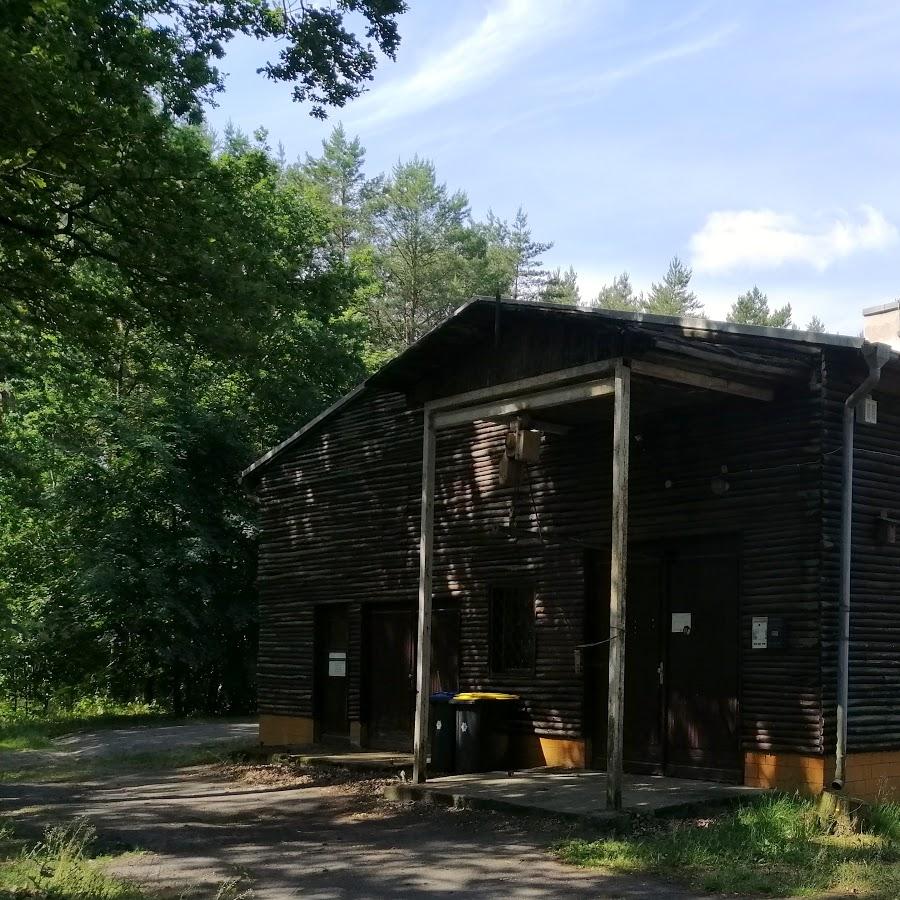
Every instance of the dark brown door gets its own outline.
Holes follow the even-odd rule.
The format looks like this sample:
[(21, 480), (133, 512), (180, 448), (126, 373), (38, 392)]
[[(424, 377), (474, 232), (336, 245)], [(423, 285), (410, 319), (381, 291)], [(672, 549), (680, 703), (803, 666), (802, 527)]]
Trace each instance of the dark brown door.
[[(369, 742), (372, 746), (409, 747), (413, 738), (416, 680), (417, 612), (410, 608), (372, 606), (368, 612), (367, 640), (368, 644), (368, 712)], [(432, 621), (431, 691), (457, 690), (459, 686), (459, 654), (460, 612), (453, 608), (433, 609)]]
[(675, 775), (720, 780), (739, 780), (741, 772), (739, 745), (738, 682), (739, 673), (738, 612), (739, 571), (737, 554), (712, 546), (683, 549), (672, 559), (669, 569), (668, 602), (669, 621), (665, 678), (666, 692), (666, 772)]
[[(661, 596), (664, 573), (663, 560), (659, 553), (647, 548), (634, 548), (628, 569), (626, 615), (624, 765), (628, 772), (657, 773), (662, 771), (663, 759), (662, 723), (662, 693), (659, 663), (662, 659)], [(609, 565), (603, 554), (592, 554), (593, 560), (588, 566), (589, 578), (595, 579), (594, 592), (595, 601), (589, 601), (588, 630), (587, 643), (598, 642), (596, 646), (587, 648), (582, 656), (585, 669), (587, 714), (592, 740), (592, 766), (605, 768), (607, 731), (609, 603), (608, 598)]]
[(369, 611), (368, 623), (369, 741), (373, 746), (408, 746), (411, 742), (415, 699), (416, 647), (416, 614), (409, 609), (371, 607)]
[(431, 667), (432, 671), (431, 688), (432, 692), (443, 691), (455, 691), (459, 689), (459, 657), (460, 613), (458, 609), (435, 609), (433, 613), (432, 632), (432, 648)]
[[(678, 776), (730, 781), (740, 779), (738, 684), (738, 555), (731, 545), (708, 540), (699, 540), (677, 545), (632, 546), (629, 560), (626, 611), (624, 763), (626, 771), (637, 773), (664, 773)], [(608, 668), (608, 643), (584, 651), (586, 720), (592, 743), (592, 766), (606, 767)], [(604, 553), (591, 553), (586, 566), (587, 590), (586, 641), (605, 641), (608, 637), (608, 594), (609, 564)]]
[(315, 680), (316, 720), (319, 739), (338, 738), (349, 738), (349, 726), (347, 698), (348, 670), (348, 611), (345, 605), (319, 606), (315, 614)]

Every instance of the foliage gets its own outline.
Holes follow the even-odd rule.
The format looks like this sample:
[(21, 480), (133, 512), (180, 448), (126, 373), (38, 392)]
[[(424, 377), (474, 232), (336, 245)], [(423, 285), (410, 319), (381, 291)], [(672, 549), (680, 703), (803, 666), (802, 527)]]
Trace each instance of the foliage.
[(488, 246), (488, 255), (494, 258), (493, 281), (489, 278), (483, 279), (479, 291), (491, 295), (498, 293), (506, 294), (517, 300), (536, 300), (540, 298), (549, 274), (544, 268), (541, 256), (553, 247), (552, 242), (537, 241), (533, 238), (526, 211), (519, 207), (512, 223), (499, 219), (490, 210), (485, 228)]
[(756, 285), (750, 290), (739, 296), (727, 315), (727, 321), (739, 324), (745, 324), (788, 328), (792, 326), (792, 306), (788, 304), (770, 311), (768, 298)]
[(365, 151), (358, 137), (348, 139), (342, 124), (338, 124), (327, 139), (322, 141), (322, 155), (316, 158), (307, 153), (304, 164), (289, 170), (318, 192), (324, 207), (328, 212), (331, 237), (334, 247), (347, 260), (351, 252), (360, 242), (361, 232), (365, 225), (365, 205), (377, 191), (380, 179), (366, 181), (364, 174)]
[(616, 310), (631, 311), (672, 316), (697, 316), (703, 314), (703, 306), (694, 292), (688, 289), (693, 273), (676, 255), (670, 262), (666, 274), (661, 282), (654, 282), (648, 294), (635, 294), (629, 274), (625, 272), (613, 279), (611, 283), (603, 286), (591, 303), (594, 307)]
[(814, 315), (807, 324), (805, 329), (809, 332), (818, 334), (825, 333), (826, 327), (823, 321), (818, 316)]
[[(253, 701), (255, 512), (236, 479), (246, 462), (361, 377), (359, 328), (349, 315), (356, 282), (350, 267), (329, 248), (327, 212), (312, 194), (286, 179), (260, 136), (256, 144), (232, 133), (217, 151), (202, 129), (176, 121), (176, 115), (193, 116), (218, 79), (210, 62), (230, 33), (209, 4), (165, 4), (165, 25), (148, 24), (162, 8), (154, 4), (37, 2), (6, 5), (0, 39), (0, 72), (11, 88), (0, 96), (0, 115), (23, 126), (0, 134), (0, 547), (0, 692), (13, 703), (48, 709), (61, 690), (170, 703), (176, 712), (249, 709)], [(229, 16), (260, 13), (265, 3), (227, 6)]]
[[(265, 257), (255, 277), (245, 277), (255, 294), (266, 294), (267, 314), (239, 337), (240, 352), (229, 357), (190, 334), (180, 336), (141, 318), (120, 321), (103, 353), (45, 334), (8, 386), (16, 402), (0, 424), (12, 467), (0, 473), (0, 593), (7, 613), (0, 671), (8, 695), (47, 701), (57, 684), (120, 697), (168, 698), (175, 712), (249, 709), (253, 702), (251, 672), (254, 655), (254, 512), (236, 477), (248, 460), (357, 381), (362, 374), (352, 323), (344, 319), (354, 284), (347, 269), (326, 254), (326, 220), (294, 186), (280, 181), (277, 166), (261, 148), (237, 156), (227, 152), (208, 162), (213, 171), (225, 170), (233, 185), (246, 272)], [(110, 291), (127, 290), (114, 268), (78, 275), (87, 288), (101, 279)]]
[(386, 345), (397, 350), (402, 349), (449, 315), (470, 293), (469, 271), (466, 262), (467, 227), (470, 216), (467, 196), (461, 191), (450, 193), (444, 184), (438, 183), (433, 163), (415, 156), (410, 162), (397, 163), (371, 207), (373, 240), (377, 270), (385, 292), (371, 308), (374, 325)]
[(632, 286), (629, 274), (625, 272), (615, 277), (611, 283), (603, 286), (596, 297), (592, 302), (592, 306), (604, 309), (627, 311), (640, 311), (642, 307), (643, 295), (636, 295)]
[(146, 896), (137, 886), (106, 874), (102, 865), (110, 860), (97, 855), (95, 829), (83, 818), (66, 825), (48, 827), (42, 840), (36, 844), (18, 849), (20, 845), (9, 828), (0, 833), (0, 888), (10, 896), (35, 898), (35, 900), (139, 900)]
[(544, 302), (562, 304), (577, 305), (580, 301), (580, 294), (577, 283), (577, 274), (571, 266), (565, 271), (557, 269), (548, 275), (540, 294), (540, 299)]
[(563, 860), (577, 865), (635, 872), (652, 872), (672, 876), (704, 890), (727, 893), (780, 896), (809, 895), (820, 896), (823, 892), (860, 893), (874, 897), (896, 897), (900, 888), (900, 845), (897, 840), (900, 823), (900, 813), (896, 807), (881, 806), (879, 817), (870, 819), (869, 831), (855, 835), (834, 835), (829, 824), (820, 820), (813, 802), (796, 796), (766, 795), (712, 821), (680, 823), (659, 827), (632, 839), (591, 841), (577, 839), (564, 842), (557, 850)]
[[(280, 59), (266, 68), (271, 78), (295, 82), (296, 99), (313, 101), (313, 113), (321, 113), (323, 104), (342, 104), (357, 94), (375, 66), (374, 48), (362, 45), (343, 24), (347, 11), (360, 16), (376, 46), (391, 56), (397, 47), (396, 16), (405, 9), (401, 0), (342, 0), (336, 3), (287, 4), (248, 0), (219, 4), (165, 0), (35, 0), (5, 4), (0, 22), (0, 120), (18, 124), (0, 131), (0, 314), (20, 326), (50, 328), (93, 344), (109, 345), (118, 320), (146, 319), (177, 335), (189, 331), (204, 340), (229, 344), (266, 309), (265, 296), (257, 287), (271, 260), (241, 237), (245, 210), (231, 202), (238, 173), (225, 167), (210, 168), (205, 137), (191, 129), (172, 127), (179, 118), (199, 123), (203, 107), (223, 86), (215, 64), (235, 32), (280, 41)], [(110, 268), (118, 275), (114, 286), (105, 279)]]
[(677, 316), (691, 316), (702, 315), (703, 307), (696, 294), (689, 290), (692, 272), (676, 255), (670, 262), (666, 274), (661, 282), (653, 282), (646, 298), (642, 300), (641, 307), (644, 312), (662, 315)]

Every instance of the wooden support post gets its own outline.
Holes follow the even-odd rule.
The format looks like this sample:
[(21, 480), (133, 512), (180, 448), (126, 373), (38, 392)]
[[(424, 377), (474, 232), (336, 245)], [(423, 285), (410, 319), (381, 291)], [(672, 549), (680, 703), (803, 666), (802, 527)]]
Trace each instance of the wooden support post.
[(607, 805), (608, 809), (621, 810), (622, 804), (625, 638), (627, 554), (630, 405), (630, 368), (622, 363), (616, 368), (614, 390), (614, 412), (610, 590), (610, 620), (607, 771)]
[(431, 678), (432, 583), (435, 448), (436, 444), (435, 425), (432, 413), (427, 408), (424, 415), (423, 436), (422, 490), (420, 537), (420, 566), (419, 581), (416, 692), (413, 782), (425, 783), (429, 720), (429, 702)]

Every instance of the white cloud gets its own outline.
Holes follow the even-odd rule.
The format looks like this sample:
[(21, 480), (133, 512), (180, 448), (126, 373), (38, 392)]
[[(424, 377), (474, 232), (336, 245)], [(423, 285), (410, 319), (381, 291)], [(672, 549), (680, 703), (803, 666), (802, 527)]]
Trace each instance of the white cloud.
[(353, 127), (378, 124), (424, 110), (470, 93), (531, 51), (546, 47), (548, 41), (564, 31), (577, 28), (579, 19), (570, 0), (549, 3), (544, 0), (504, 0), (482, 18), (471, 33), (443, 51), (433, 56), (408, 78), (387, 83), (365, 95), (354, 106)]
[(618, 67), (611, 68), (576, 82), (568, 87), (571, 92), (583, 95), (588, 91), (600, 89), (639, 76), (645, 72), (658, 66), (688, 58), (718, 47), (736, 31), (736, 24), (730, 24), (693, 40), (650, 52)]
[(806, 264), (822, 272), (837, 261), (861, 251), (885, 249), (898, 241), (900, 235), (896, 226), (879, 211), (871, 206), (863, 206), (859, 217), (854, 220), (845, 215), (829, 222), (814, 224), (800, 222), (796, 217), (766, 209), (711, 212), (702, 228), (691, 237), (692, 265), (697, 272), (720, 273), (744, 267), (773, 268), (792, 263)]

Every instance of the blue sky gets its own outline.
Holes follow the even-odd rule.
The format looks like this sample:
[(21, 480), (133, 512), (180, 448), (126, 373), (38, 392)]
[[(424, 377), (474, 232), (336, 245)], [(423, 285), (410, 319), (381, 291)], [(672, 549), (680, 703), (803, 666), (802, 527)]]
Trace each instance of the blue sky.
[(694, 267), (694, 286), (711, 317), (723, 318), (736, 295), (757, 283), (777, 306), (790, 301), (800, 325), (816, 312), (832, 330), (855, 334), (861, 327), (860, 309), (900, 295), (900, 2), (653, 2), (642, 0), (413, 0), (400, 22), (402, 42), (396, 63), (383, 62), (368, 93), (321, 124), (290, 99), (290, 88), (255, 74), (268, 49), (249, 40), (234, 41), (222, 66), (228, 84), (209, 120), (219, 130), (229, 121), (248, 131), (263, 125), (292, 159), (317, 148), (338, 119), (367, 146), (370, 175), (417, 153), (432, 159), (448, 187), (467, 191), (476, 218), (491, 209), (509, 218), (521, 204), (529, 214), (535, 237), (555, 242), (544, 262), (554, 266), (575, 266), (584, 298), (624, 269), (643, 290), (661, 276), (674, 253)]

